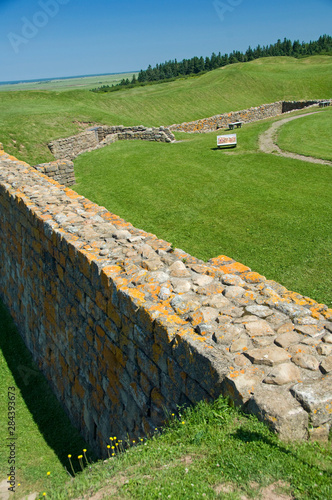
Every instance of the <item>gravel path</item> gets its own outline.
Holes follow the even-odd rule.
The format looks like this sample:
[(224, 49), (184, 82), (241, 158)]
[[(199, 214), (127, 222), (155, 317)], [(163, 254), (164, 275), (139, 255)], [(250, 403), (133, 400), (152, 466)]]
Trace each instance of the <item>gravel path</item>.
[(320, 159), (309, 156), (300, 155), (295, 153), (282, 151), (279, 147), (275, 142), (277, 137), (277, 130), (286, 123), (294, 120), (315, 114), (320, 112), (313, 113), (306, 113), (299, 116), (290, 117), (273, 123), (271, 127), (259, 137), (259, 144), (260, 150), (264, 152), (269, 154), (273, 153), (277, 155), (300, 160), (312, 163), (316, 163), (321, 164), (328, 165), (332, 166), (332, 162), (330, 161)]

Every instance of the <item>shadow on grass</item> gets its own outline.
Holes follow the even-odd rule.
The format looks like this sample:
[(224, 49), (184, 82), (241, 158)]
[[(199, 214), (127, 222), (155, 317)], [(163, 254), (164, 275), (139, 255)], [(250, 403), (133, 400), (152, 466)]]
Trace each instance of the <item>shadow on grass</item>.
[[(88, 456), (95, 460), (95, 455), (71, 423), (64, 410), (54, 395), (44, 375), (39, 371), (21, 337), (18, 332), (8, 311), (0, 299), (0, 349), (15, 380), (16, 386), (20, 391), (26, 405), (48, 446), (52, 448), (63, 466), (68, 468), (68, 453), (78, 457), (85, 447), (88, 451)], [(76, 471), (80, 471), (79, 464)]]
[(221, 147), (217, 147), (211, 148), (210, 147), (211, 151), (224, 151), (233, 150), (237, 147), (235, 145), (230, 145), (232, 146), (223, 147), (225, 146)]
[(320, 465), (312, 464), (309, 460), (305, 460), (302, 454), (295, 449), (283, 444), (284, 443), (275, 437), (276, 436), (271, 435), (271, 437), (263, 433), (255, 431), (251, 431), (246, 428), (240, 428), (235, 431), (232, 435), (232, 437), (241, 441), (245, 443), (249, 443), (256, 442), (263, 443), (267, 445), (272, 449), (276, 449), (282, 453), (299, 461), (310, 469), (314, 470), (321, 475), (325, 475), (331, 477), (332, 475), (329, 471), (325, 470)]

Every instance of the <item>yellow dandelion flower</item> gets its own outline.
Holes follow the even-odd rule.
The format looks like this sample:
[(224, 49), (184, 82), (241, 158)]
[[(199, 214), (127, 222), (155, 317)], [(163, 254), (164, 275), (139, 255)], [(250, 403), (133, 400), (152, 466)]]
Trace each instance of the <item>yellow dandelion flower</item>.
[(47, 476), (50, 476), (51, 472), (49, 470), (47, 473)]
[(88, 451), (85, 449), (83, 449), (84, 454), (86, 452)]
[(69, 454), (68, 457), (69, 458), (71, 458), (73, 456)]
[(108, 450), (110, 447), (110, 445), (107, 445)]

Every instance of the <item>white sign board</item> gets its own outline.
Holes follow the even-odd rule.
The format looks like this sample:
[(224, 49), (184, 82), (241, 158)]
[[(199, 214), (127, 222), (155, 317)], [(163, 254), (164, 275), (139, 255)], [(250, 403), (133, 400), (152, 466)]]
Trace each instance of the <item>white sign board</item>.
[(237, 145), (237, 135), (235, 134), (227, 134), (229, 135), (218, 136), (217, 139), (217, 145), (218, 147), (221, 146)]

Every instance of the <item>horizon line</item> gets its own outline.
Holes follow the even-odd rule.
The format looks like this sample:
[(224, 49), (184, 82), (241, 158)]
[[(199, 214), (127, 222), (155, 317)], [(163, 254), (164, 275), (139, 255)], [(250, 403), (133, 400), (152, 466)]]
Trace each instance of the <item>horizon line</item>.
[(82, 75), (77, 75), (57, 77), (47, 78), (43, 78), (24, 80), (22, 80), (0, 81), (0, 85), (13, 85), (23, 83), (33, 83), (49, 81), (63, 80), (68, 79), (85, 78), (99, 76), (105, 76), (118, 75), (132, 73), (138, 73), (139, 71), (133, 71), (129, 71), (109, 73), (102, 73)]

